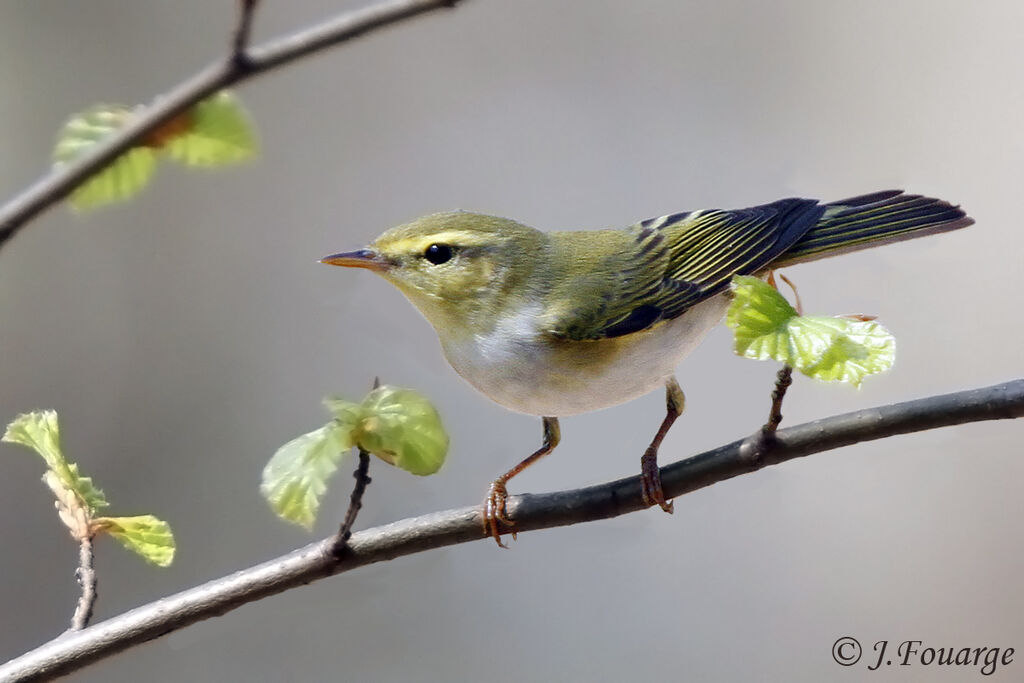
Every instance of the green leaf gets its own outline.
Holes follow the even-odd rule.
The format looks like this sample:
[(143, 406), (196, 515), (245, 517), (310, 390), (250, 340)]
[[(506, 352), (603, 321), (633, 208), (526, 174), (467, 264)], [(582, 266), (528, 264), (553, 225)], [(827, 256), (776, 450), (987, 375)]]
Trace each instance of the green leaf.
[(308, 529), (312, 528), (328, 480), (335, 472), (342, 454), (352, 447), (351, 435), (353, 424), (332, 419), (327, 425), (288, 442), (275, 453), (264, 469), (261, 487), (261, 492), (278, 516)]
[(169, 524), (151, 515), (128, 517), (101, 517), (94, 520), (94, 528), (110, 534), (125, 547), (139, 555), (152, 564), (162, 567), (168, 567), (174, 559), (176, 544)]
[(793, 366), (789, 353), (788, 321), (797, 316), (796, 310), (772, 287), (758, 278), (746, 276), (734, 276), (731, 286), (734, 298), (727, 312), (726, 324), (734, 330), (735, 352), (739, 355), (758, 360), (774, 359)]
[(800, 316), (772, 286), (755, 277), (735, 276), (732, 283), (733, 300), (727, 312), (726, 322), (734, 331), (735, 350), (737, 354), (757, 360), (773, 359), (787, 364), (820, 381), (842, 381), (859, 386), (866, 376), (890, 369), (895, 357), (895, 340), (885, 328), (876, 322), (834, 317)]
[(353, 432), (353, 439), (359, 447), (402, 469), (417, 475), (429, 475), (437, 471), (445, 461), (449, 444), (449, 438), (434, 407), (427, 398), (415, 391), (386, 385), (374, 389), (362, 402), (362, 415)]
[(18, 444), (36, 451), (43, 459), (48, 469), (57, 478), (55, 483), (52, 476), (47, 481), (51, 488), (57, 482), (76, 495), (92, 515), (97, 509), (108, 505), (103, 492), (94, 485), (91, 478), (80, 475), (77, 465), (66, 460), (61, 450), (58, 419), (56, 411), (35, 411), (20, 415), (11, 422), (1, 440), (6, 442)]
[[(86, 209), (130, 198), (148, 184), (155, 168), (156, 157), (153, 149), (146, 147), (135, 147), (124, 153), (74, 191), (71, 196), (71, 205), (77, 209)], [(74, 116), (65, 125), (59, 134), (53, 157), (57, 167), (77, 159), (95, 145), (128, 124), (135, 116), (134, 111), (122, 105), (99, 105)]]
[(338, 421), (353, 428), (362, 417), (362, 405), (334, 397), (328, 397), (323, 400), (323, 404), (334, 417)]
[(193, 166), (213, 167), (237, 163), (252, 158), (256, 152), (256, 138), (249, 116), (238, 99), (228, 91), (222, 91), (196, 105), (188, 114), (188, 120), (181, 134), (171, 137), (165, 142), (164, 150), (171, 159)]
[(886, 371), (893, 365), (895, 358), (895, 339), (883, 326), (874, 321), (864, 321), (830, 317), (806, 316), (793, 319), (790, 324), (792, 342), (797, 351), (801, 372), (821, 381), (840, 381), (859, 386), (865, 377)]
[(324, 427), (294, 439), (280, 448), (264, 469), (261, 491), (279, 517), (308, 528), (312, 528), (328, 480), (336, 471), (342, 454), (354, 445), (414, 474), (425, 475), (435, 473), (445, 461), (449, 441), (437, 412), (426, 398), (413, 390), (385, 386), (374, 389), (360, 404), (329, 397), (323, 402), (335, 418)]

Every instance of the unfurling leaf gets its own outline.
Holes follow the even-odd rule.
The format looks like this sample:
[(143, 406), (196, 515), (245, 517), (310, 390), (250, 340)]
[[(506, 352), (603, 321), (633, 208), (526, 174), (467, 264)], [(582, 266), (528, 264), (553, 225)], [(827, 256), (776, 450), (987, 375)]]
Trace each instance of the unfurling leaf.
[(758, 360), (774, 359), (793, 366), (790, 351), (788, 324), (790, 320), (797, 316), (797, 312), (774, 288), (757, 278), (741, 276), (735, 276), (732, 282), (733, 300), (727, 312), (726, 324), (734, 330), (735, 352), (746, 357)]
[(147, 561), (161, 567), (167, 567), (173, 562), (176, 546), (171, 528), (166, 522), (151, 515), (128, 517), (100, 517), (93, 520), (94, 530), (108, 533), (120, 542), (123, 546), (139, 555)]
[(805, 316), (794, 319), (790, 324), (793, 343), (797, 348), (801, 359), (801, 371), (814, 378), (824, 381), (842, 381), (859, 387), (865, 377), (883, 372), (891, 368), (895, 358), (895, 339), (883, 326), (876, 322), (830, 317)]
[(222, 91), (196, 105), (188, 114), (188, 125), (182, 127), (181, 134), (169, 138), (164, 144), (164, 149), (170, 158), (192, 166), (212, 167), (241, 162), (252, 158), (256, 152), (256, 137), (250, 118), (239, 100), (230, 92)]
[(843, 381), (859, 386), (866, 376), (882, 372), (891, 367), (895, 356), (895, 339), (882, 325), (870, 320), (798, 315), (795, 309), (771, 286), (755, 277), (735, 276), (732, 282), (733, 300), (727, 312), (726, 324), (734, 330), (735, 350), (738, 355), (760, 360), (773, 359), (791, 366), (811, 377), (823, 381)]
[(427, 475), (435, 473), (445, 461), (449, 439), (436, 410), (429, 400), (413, 390), (387, 386), (382, 386), (373, 390), (363, 401), (361, 418), (357, 424), (353, 436), (355, 443), (365, 450), (398, 467), (417, 475)]
[(329, 397), (323, 402), (335, 418), (323, 427), (290, 441), (278, 450), (264, 469), (261, 491), (277, 515), (307, 528), (312, 528), (328, 480), (335, 472), (342, 454), (354, 445), (418, 476), (435, 473), (445, 461), (449, 441), (436, 410), (427, 399), (415, 391), (382, 385), (372, 390), (360, 404)]
[(17, 416), (8, 426), (2, 440), (25, 446), (37, 452), (48, 466), (42, 480), (56, 497), (59, 517), (78, 541), (104, 533), (110, 533), (123, 544), (152, 563), (164, 567), (170, 565), (174, 555), (174, 540), (168, 524), (150, 515), (131, 517), (96, 517), (97, 510), (108, 505), (103, 493), (93, 483), (91, 478), (80, 475), (77, 464), (67, 461), (61, 449), (58, 419), (56, 411), (38, 411)]
[(265, 467), (262, 479), (261, 492), (278, 516), (308, 529), (312, 528), (328, 480), (335, 472), (342, 454), (352, 446), (351, 435), (353, 425), (334, 420), (323, 427), (303, 435), (287, 443), (278, 450)]
[[(71, 205), (77, 209), (87, 209), (132, 197), (148, 184), (155, 168), (156, 158), (153, 150), (145, 147), (136, 147), (127, 151), (109, 165), (89, 179), (71, 194)], [(58, 167), (79, 157), (95, 145), (131, 122), (136, 115), (132, 110), (121, 105), (99, 105), (71, 118), (60, 132), (53, 156), (54, 162)]]
[(37, 411), (20, 415), (8, 425), (2, 441), (22, 445), (36, 451), (43, 459), (52, 476), (43, 478), (60, 500), (64, 497), (56, 488), (63, 487), (74, 495), (87, 509), (90, 516), (97, 510), (108, 505), (103, 492), (94, 485), (91, 478), (80, 475), (76, 464), (66, 461), (61, 448), (58, 419), (56, 411)]
[[(71, 194), (71, 205), (77, 209), (87, 209), (133, 197), (150, 182), (158, 157), (163, 155), (187, 165), (210, 167), (235, 163), (251, 158), (256, 152), (255, 133), (250, 120), (239, 100), (227, 91), (221, 91), (181, 113), (159, 127), (86, 181)], [(53, 156), (55, 166), (59, 167), (80, 157), (97, 144), (132, 122), (141, 110), (115, 104), (96, 106), (72, 117), (61, 130)]]

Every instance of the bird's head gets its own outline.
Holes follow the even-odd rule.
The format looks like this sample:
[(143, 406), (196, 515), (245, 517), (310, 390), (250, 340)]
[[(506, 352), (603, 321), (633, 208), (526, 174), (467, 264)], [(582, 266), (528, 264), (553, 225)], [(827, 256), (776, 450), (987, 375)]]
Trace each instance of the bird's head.
[(370, 269), (388, 280), (407, 296), (443, 336), (447, 332), (476, 332), (488, 329), (506, 306), (516, 305), (531, 289), (531, 275), (546, 246), (545, 234), (511, 220), (486, 215), (457, 211), (429, 215), (386, 231), (363, 249), (323, 257), (320, 261), (325, 264)]

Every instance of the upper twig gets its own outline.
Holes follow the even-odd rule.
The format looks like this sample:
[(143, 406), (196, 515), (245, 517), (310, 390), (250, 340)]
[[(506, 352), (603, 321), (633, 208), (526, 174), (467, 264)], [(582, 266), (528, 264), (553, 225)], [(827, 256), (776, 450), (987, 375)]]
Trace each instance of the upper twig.
[(117, 133), (97, 144), (87, 153), (74, 161), (55, 169), (0, 207), (0, 248), (31, 220), (67, 196), (86, 180), (172, 118), (219, 90), (378, 29), (433, 10), (454, 6), (458, 0), (387, 0), (368, 7), (341, 14), (320, 24), (246, 50), (244, 59), (228, 59), (215, 62), (157, 99)]
[(249, 59), (246, 53), (251, 33), (251, 29), (254, 13), (259, 0), (239, 0), (239, 16), (235, 31), (232, 38), (232, 60), (239, 61), (245, 62)]

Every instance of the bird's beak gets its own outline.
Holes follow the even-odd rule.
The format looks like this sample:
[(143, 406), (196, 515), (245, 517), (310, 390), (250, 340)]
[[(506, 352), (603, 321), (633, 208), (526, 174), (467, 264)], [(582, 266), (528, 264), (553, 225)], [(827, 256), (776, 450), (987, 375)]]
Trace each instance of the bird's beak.
[(371, 249), (363, 249), (355, 251), (340, 253), (327, 256), (320, 259), (321, 263), (338, 266), (359, 268), (363, 268), (379, 272), (383, 272), (389, 268), (391, 264), (386, 258)]

